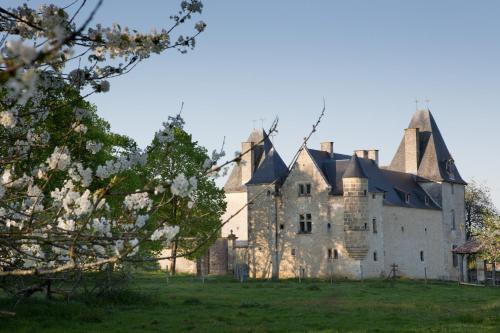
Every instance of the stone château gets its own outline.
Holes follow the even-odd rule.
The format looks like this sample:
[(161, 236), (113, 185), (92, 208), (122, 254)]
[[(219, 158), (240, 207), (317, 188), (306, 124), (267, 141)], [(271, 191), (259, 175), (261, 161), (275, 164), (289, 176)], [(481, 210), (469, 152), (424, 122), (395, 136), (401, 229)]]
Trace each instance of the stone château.
[(228, 206), (226, 217), (231, 215), (249, 202), (248, 206), (222, 227), (222, 237), (234, 234), (240, 247), (245, 246), (245, 255), (239, 257), (248, 265), (250, 277), (264, 278), (273, 277), (320, 277), (335, 276), (355, 278), (388, 276), (394, 263), (400, 275), (416, 278), (457, 279), (459, 272), (458, 258), (452, 254), (452, 249), (465, 243), (464, 222), (464, 182), (446, 145), (430, 110), (419, 110), (414, 115), (389, 166), (379, 166), (379, 150), (358, 150), (348, 155), (335, 152), (333, 142), (323, 142), (319, 150), (303, 146), (290, 169), (286, 165), (263, 130), (254, 130), (246, 141), (242, 143), (242, 151), (253, 148), (233, 169), (225, 185)]

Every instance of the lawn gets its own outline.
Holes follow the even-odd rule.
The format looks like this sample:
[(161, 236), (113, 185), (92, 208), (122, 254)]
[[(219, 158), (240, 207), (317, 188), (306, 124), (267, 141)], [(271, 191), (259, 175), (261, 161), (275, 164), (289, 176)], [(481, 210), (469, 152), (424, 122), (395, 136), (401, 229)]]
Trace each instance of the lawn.
[[(5, 332), (280, 332), (453, 332), (500, 332), (500, 288), (491, 288), (459, 286), (455, 283), (431, 282), (427, 285), (420, 281), (398, 281), (393, 284), (387, 281), (377, 280), (360, 282), (350, 281), (338, 281), (331, 284), (326, 281), (305, 281), (287, 280), (278, 282), (262, 281), (252, 281), (241, 284), (228, 278), (208, 278), (203, 284), (199, 279), (184, 276), (170, 279), (168, 284), (163, 274), (157, 273), (138, 274), (126, 290), (106, 299), (77, 299), (67, 302), (59, 300), (47, 301), (40, 296), (29, 298), (16, 306), (16, 317), (0, 317), (0, 331)], [(12, 310), (13, 301), (0, 293), (0, 310)]]

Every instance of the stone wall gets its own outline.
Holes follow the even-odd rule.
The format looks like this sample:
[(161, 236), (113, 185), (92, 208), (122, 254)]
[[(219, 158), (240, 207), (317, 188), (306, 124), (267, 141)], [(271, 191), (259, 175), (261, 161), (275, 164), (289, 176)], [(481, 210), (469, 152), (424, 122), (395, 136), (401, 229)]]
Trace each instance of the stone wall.
[[(424, 278), (426, 272), (428, 278), (441, 279), (448, 279), (445, 269), (442, 249), (443, 239), (442, 212), (437, 210), (384, 206), (383, 213), (384, 251), (385, 271), (389, 272), (393, 263), (398, 265), (400, 275), (409, 277)], [(420, 253), (423, 250), (423, 260), (421, 260)]]
[[(239, 240), (248, 240), (248, 209), (247, 207), (242, 210), (236, 215), (226, 224), (222, 227), (221, 232), (222, 237), (227, 237), (231, 232), (238, 237)], [(227, 220), (231, 216), (244, 206), (247, 202), (247, 191), (243, 192), (234, 192), (226, 193), (225, 198), (226, 198), (227, 206), (225, 214), (221, 217), (223, 222)]]

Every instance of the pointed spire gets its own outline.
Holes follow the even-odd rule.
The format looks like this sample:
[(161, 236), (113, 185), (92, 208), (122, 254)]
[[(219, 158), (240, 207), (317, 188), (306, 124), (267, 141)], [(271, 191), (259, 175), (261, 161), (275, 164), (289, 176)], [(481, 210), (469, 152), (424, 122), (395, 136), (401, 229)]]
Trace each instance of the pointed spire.
[(435, 181), (446, 181), (460, 183), (465, 183), (461, 177), (456, 167), (452, 161), (454, 161), (447, 147), (431, 112), (428, 110), (419, 110), (415, 112), (408, 127), (410, 129), (417, 129), (420, 134), (418, 137), (417, 147), (408, 147), (404, 137), (393, 159), (389, 168), (396, 171), (405, 172), (405, 167), (409, 153), (414, 150), (419, 152), (417, 162), (418, 176)]
[(365, 173), (361, 165), (361, 163), (357, 155), (355, 154), (354, 153), (343, 175), (343, 178), (368, 178)]

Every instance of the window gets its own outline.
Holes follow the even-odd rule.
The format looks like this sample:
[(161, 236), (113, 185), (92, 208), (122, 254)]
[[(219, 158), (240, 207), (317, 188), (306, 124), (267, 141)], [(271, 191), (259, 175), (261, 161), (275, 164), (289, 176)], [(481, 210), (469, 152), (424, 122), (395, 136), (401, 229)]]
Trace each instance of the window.
[(424, 251), (420, 251), (420, 261), (423, 262), (424, 260)]
[(427, 196), (425, 196), (425, 205), (427, 205), (428, 207), (429, 203), (429, 197)]
[(427, 227), (425, 227), (424, 230), (427, 235)]
[(279, 228), (280, 230), (284, 230), (284, 224), (280, 224)]
[(374, 194), (372, 194), (372, 199), (375, 199), (376, 197), (376, 195)]
[(363, 190), (365, 191), (363, 192), (365, 197), (367, 194), (367, 190)]
[(300, 214), (299, 217), (299, 233), (311, 233), (312, 231), (312, 220), (311, 222), (312, 217), (310, 213), (306, 213), (308, 214)]
[(328, 259), (332, 259), (333, 257), (332, 249), (330, 247), (327, 251), (327, 257)]
[(333, 252), (333, 257), (334, 259), (338, 259), (338, 252), (335, 248)]
[(447, 162), (446, 164), (446, 168), (448, 175), (449, 176), (451, 180), (453, 180), (455, 179), (454, 174), (454, 160), (450, 158)]
[(376, 220), (374, 217), (372, 220), (372, 229), (373, 233), (377, 233), (377, 227)]
[(309, 183), (305, 183), (307, 184), (299, 184), (299, 196), (310, 196), (311, 194), (311, 184)]
[[(458, 254), (454, 253), (452, 255), (453, 267), (458, 267), (458, 261), (459, 257), (458, 259)], [(452, 248), (453, 250), (457, 248), (457, 245), (452, 245)]]
[(366, 223), (364, 223), (364, 230), (367, 230), (368, 228), (368, 224)]
[(375, 250), (373, 253), (373, 260), (376, 261), (377, 261), (377, 253)]
[(451, 193), (453, 196), (455, 191), (454, 190), (454, 185), (452, 182), (451, 187)]
[(451, 229), (454, 230), (456, 229), (456, 225), (455, 210), (451, 210)]
[(331, 223), (327, 223), (327, 231), (330, 232), (331, 232)]
[(405, 196), (405, 200), (406, 204), (409, 204), (410, 202), (410, 194), (407, 193)]
[(294, 256), (296, 255), (296, 251), (293, 247), (291, 250), (291, 255)]
[(404, 226), (401, 226), (401, 232), (404, 232)]

